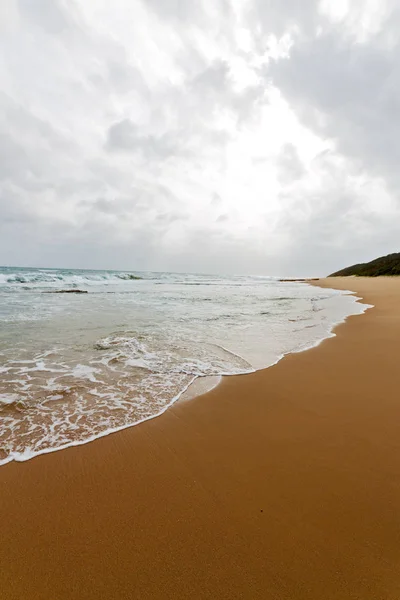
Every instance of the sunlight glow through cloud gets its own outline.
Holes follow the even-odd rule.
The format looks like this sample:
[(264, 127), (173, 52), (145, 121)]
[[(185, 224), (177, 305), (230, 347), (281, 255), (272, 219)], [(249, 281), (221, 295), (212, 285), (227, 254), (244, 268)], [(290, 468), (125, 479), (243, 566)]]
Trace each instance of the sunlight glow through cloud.
[[(365, 257), (366, 239), (372, 254), (394, 250), (399, 233), (393, 223), (398, 219), (395, 110), (399, 75), (397, 26), (400, 16), (394, 4), (372, 0), (305, 2), (300, 14), (279, 2), (208, 0), (194, 4), (157, 0), (90, 0), (83, 2), (8, 0), (0, 9), (2, 34), (0, 42), (0, 230), (0, 263), (86, 267), (185, 270), (287, 274), (324, 272)], [(200, 237), (207, 241), (208, 251), (193, 252)], [(378, 210), (377, 228), (369, 226)], [(374, 76), (383, 93), (375, 93)], [(296, 253), (296, 267), (291, 262), (292, 252)]]

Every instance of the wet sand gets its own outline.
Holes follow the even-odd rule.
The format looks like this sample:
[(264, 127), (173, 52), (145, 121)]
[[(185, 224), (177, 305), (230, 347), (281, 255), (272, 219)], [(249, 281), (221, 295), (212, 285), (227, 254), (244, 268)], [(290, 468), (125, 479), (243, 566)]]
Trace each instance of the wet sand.
[(1, 543), (0, 548), (0, 597), (8, 600), (153, 599), (399, 600), (400, 596), (400, 403), (399, 382), (400, 324), (400, 278), (349, 279), (313, 282), (319, 285), (353, 290), (376, 307), (336, 328), (337, 336), (306, 352), (288, 356), (275, 366), (254, 374), (224, 378), (220, 386), (200, 398), (176, 404), (159, 418), (89, 444), (43, 456), (24, 463), (11, 463), (0, 468)]

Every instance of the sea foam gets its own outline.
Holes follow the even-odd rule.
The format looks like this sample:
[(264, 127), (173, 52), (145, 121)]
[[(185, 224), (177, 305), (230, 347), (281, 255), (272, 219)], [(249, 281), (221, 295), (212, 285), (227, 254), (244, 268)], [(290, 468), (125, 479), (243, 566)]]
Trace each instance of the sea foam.
[[(246, 373), (275, 364), (287, 353), (305, 350), (333, 335), (332, 328), (349, 315), (363, 312), (367, 308), (350, 295), (300, 284), (259, 277), (226, 277), (172, 274), (64, 271), (0, 269), (0, 417), (2, 425), (0, 436), (0, 464), (15, 460), (27, 460), (37, 455), (85, 443), (160, 415), (185, 393), (186, 398), (193, 382), (200, 379), (215, 382), (223, 375)], [(42, 294), (60, 283), (64, 286), (85, 285), (89, 293), (83, 296)]]

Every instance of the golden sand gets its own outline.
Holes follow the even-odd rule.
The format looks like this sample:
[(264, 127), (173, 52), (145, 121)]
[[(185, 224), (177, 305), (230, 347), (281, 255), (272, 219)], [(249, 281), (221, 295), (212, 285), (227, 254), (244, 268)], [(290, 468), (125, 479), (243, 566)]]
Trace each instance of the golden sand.
[(314, 284), (354, 290), (374, 307), (364, 315), (352, 317), (336, 329), (337, 336), (308, 351), (286, 357), (274, 367), (253, 374), (225, 378), (218, 388), (189, 402), (178, 402), (161, 417), (86, 445), (39, 457), (23, 464), (12, 463), (0, 468), (0, 598), (10, 600), (153, 599), (400, 600), (400, 278), (322, 280)]

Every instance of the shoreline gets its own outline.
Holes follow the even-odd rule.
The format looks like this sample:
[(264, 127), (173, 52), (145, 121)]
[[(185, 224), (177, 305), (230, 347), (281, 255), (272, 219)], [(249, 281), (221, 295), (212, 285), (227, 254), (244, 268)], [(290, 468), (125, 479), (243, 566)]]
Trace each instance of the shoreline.
[[(190, 401), (206, 394), (219, 387), (225, 377), (240, 376), (262, 371), (273, 367), (289, 355), (304, 352), (317, 347), (326, 340), (335, 336), (334, 330), (351, 316), (357, 316), (365, 313), (371, 306), (367, 304), (361, 313), (353, 313), (331, 323), (329, 329), (325, 332), (325, 336), (303, 347), (285, 352), (277, 356), (274, 362), (260, 368), (252, 366), (249, 370), (236, 373), (220, 373), (216, 375), (209, 375), (205, 376), (193, 375), (191, 381), (158, 412), (131, 423), (102, 431), (83, 440), (78, 440), (53, 447), (34, 452), (30, 450), (10, 454), (5, 458), (0, 458), (0, 468), (12, 462), (20, 463), (29, 461), (40, 456), (84, 445), (142, 424), (153, 419), (160, 417), (178, 402)], [(309, 285), (313, 287), (320, 287), (317, 282), (321, 280), (315, 278), (307, 279), (281, 279), (280, 282), (297, 282)], [(352, 295), (355, 304), (363, 304), (362, 300), (349, 290), (342, 290), (344, 295)], [(244, 357), (221, 346), (222, 349), (247, 362)], [(321, 288), (334, 289), (326, 285)], [(55, 292), (42, 292), (46, 294)]]
[(251, 374), (226, 377), (216, 389), (189, 402), (177, 402), (160, 417), (83, 446), (22, 463), (10, 463), (0, 468), (0, 506), (5, 516), (2, 533), (0, 585), (9, 600), (18, 599), (164, 598), (333, 599), (354, 598), (396, 600), (400, 594), (400, 516), (400, 409), (397, 401), (396, 352), (400, 330), (400, 280), (334, 280), (325, 283), (330, 288), (352, 287), (363, 302), (375, 305), (358, 320), (353, 316), (334, 328), (334, 335), (308, 351), (288, 355), (272, 367)]

